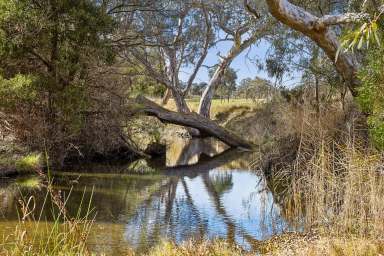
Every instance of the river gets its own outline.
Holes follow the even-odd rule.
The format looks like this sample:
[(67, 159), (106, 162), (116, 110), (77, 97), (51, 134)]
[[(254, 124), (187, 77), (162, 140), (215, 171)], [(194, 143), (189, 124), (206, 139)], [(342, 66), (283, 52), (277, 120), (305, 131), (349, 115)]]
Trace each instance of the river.
[[(177, 139), (168, 145), (166, 157), (155, 161), (140, 160), (126, 165), (94, 165), (77, 168), (67, 171), (53, 172), (53, 182), (55, 188), (63, 198), (67, 199), (66, 208), (73, 217), (78, 210), (81, 202), (85, 202), (82, 207), (85, 212), (87, 202), (91, 201), (92, 211), (95, 221), (88, 242), (91, 251), (108, 255), (121, 255), (130, 248), (140, 252), (144, 252), (164, 239), (180, 242), (190, 239), (206, 239), (223, 238), (249, 249), (259, 241), (288, 230), (289, 226), (285, 222), (279, 203), (275, 201), (275, 198), (262, 171), (257, 169), (253, 163), (257, 160), (257, 154), (228, 149), (219, 142), (195, 139), (191, 140)], [(36, 215), (42, 213), (41, 221), (48, 223), (53, 222), (52, 205), (49, 201), (43, 205), (47, 192), (38, 185), (38, 178), (30, 176), (4, 179), (0, 179), (0, 236), (5, 235), (13, 230), (18, 221), (18, 202), (21, 197), (27, 198), (33, 196), (36, 202)]]

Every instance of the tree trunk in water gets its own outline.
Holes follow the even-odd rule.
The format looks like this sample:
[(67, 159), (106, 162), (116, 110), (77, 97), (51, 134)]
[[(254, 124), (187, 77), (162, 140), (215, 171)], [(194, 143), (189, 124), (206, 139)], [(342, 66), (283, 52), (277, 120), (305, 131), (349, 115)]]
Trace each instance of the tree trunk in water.
[(343, 78), (351, 91), (352, 95), (357, 96), (357, 88), (360, 84), (360, 82), (356, 75), (359, 66), (355, 54), (340, 52), (336, 62), (336, 53), (340, 46), (336, 33), (330, 28), (328, 24), (324, 23), (322, 19), (311, 14), (299, 7), (292, 4), (286, 0), (266, 0), (270, 13), (278, 20), (291, 28), (300, 32), (311, 39), (322, 49), (335, 65), (337, 71)]
[(229, 131), (223, 128), (214, 122), (195, 113), (188, 112), (186, 113), (170, 111), (145, 98), (145, 97), (140, 96), (136, 98), (136, 103), (141, 105), (140, 111), (145, 113), (148, 115), (155, 116), (162, 121), (168, 123), (179, 125), (196, 129), (203, 135), (210, 136), (214, 137), (222, 141), (228, 145), (232, 147), (236, 147), (245, 149), (250, 150), (252, 149), (252, 145)]

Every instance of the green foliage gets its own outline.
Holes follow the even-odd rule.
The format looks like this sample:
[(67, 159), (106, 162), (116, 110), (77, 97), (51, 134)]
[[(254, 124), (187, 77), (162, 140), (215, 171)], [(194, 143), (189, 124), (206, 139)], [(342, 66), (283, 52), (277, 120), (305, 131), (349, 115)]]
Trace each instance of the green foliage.
[(91, 67), (112, 64), (114, 57), (114, 52), (110, 46), (108, 37), (115, 28), (115, 21), (105, 10), (102, 6), (91, 0), (55, 0), (51, 1), (15, 0), (0, 0), (0, 111), (9, 116), (14, 117), (12, 123), (16, 138), (32, 146), (38, 150), (46, 150), (50, 152), (54, 149), (64, 150), (81, 136), (80, 131), (84, 126), (86, 118), (83, 113), (90, 111), (91, 105), (90, 79)]
[(359, 76), (362, 82), (359, 92), (358, 100), (361, 106), (363, 111), (369, 114), (367, 121), (370, 129), (370, 133), (375, 144), (382, 150), (384, 149), (384, 54), (384, 49), (380, 48), (371, 51), (368, 56), (368, 61), (366, 66), (359, 71)]
[(16, 169), (20, 172), (31, 172), (40, 167), (41, 163), (41, 155), (39, 154), (30, 154), (16, 161)]
[[(220, 84), (216, 92), (216, 96), (220, 97), (221, 98), (225, 98), (229, 99), (231, 95), (235, 92), (236, 88), (236, 82), (237, 76), (236, 72), (233, 68), (229, 67), (225, 70), (225, 71)], [(212, 78), (216, 70), (215, 68), (209, 70), (209, 77)]]
[(344, 36), (341, 44), (336, 54), (336, 62), (340, 52), (353, 51), (356, 47), (359, 51), (365, 45), (368, 49), (371, 43), (375, 43), (380, 46), (379, 34), (377, 21), (378, 17), (373, 21), (364, 23), (359, 27), (356, 30), (350, 31)]
[(165, 90), (166, 90), (165, 86), (163, 86), (159, 84), (148, 76), (136, 76), (132, 81), (132, 85), (131, 92), (133, 96), (139, 95), (141, 94), (151, 96), (159, 97), (164, 94)]
[(254, 78), (256, 79), (247, 78), (243, 79), (240, 83), (239, 87), (237, 91), (237, 96), (244, 98), (250, 98), (254, 100), (268, 97), (274, 90), (274, 89), (270, 83), (270, 82), (264, 79), (257, 77)]
[(36, 83), (35, 84), (36, 78), (31, 75), (24, 75), (18, 74), (10, 79), (5, 79), (0, 76), (0, 99), (1, 97), (0, 105), (1, 107), (14, 108), (21, 104), (25, 102), (32, 102), (36, 100), (37, 94), (35, 89)]

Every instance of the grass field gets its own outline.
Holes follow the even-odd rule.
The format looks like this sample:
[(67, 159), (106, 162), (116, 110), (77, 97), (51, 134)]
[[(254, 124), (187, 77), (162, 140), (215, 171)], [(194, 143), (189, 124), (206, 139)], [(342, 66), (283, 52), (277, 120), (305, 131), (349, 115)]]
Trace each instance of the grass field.
[[(217, 99), (213, 99), (211, 109), (211, 115), (212, 117), (216, 115), (217, 113), (224, 112), (234, 107), (244, 107), (255, 108), (259, 106), (260, 106), (261, 100), (259, 101), (254, 101), (250, 99), (240, 99), (236, 98), (236, 99), (225, 100)], [(187, 99), (187, 103), (191, 111), (197, 112), (199, 104), (199, 98), (190, 98), (192, 99)], [(176, 110), (175, 102), (171, 98), (168, 103), (164, 107), (171, 110)], [(161, 103), (161, 99), (154, 99), (157, 103)]]

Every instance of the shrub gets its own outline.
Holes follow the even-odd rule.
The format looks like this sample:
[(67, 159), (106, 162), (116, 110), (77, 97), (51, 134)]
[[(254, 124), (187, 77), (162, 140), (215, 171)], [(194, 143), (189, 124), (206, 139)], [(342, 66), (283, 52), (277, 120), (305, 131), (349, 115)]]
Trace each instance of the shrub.
[(367, 121), (370, 131), (371, 138), (377, 147), (382, 150), (384, 149), (384, 49), (375, 49), (369, 55), (367, 65), (359, 72), (359, 76), (362, 82), (359, 92), (358, 100), (363, 111), (369, 115)]
[(35, 170), (40, 167), (41, 163), (41, 155), (39, 154), (30, 154), (26, 156), (21, 158), (22, 159), (17, 160), (15, 164), (16, 166), (17, 171), (22, 172), (31, 172)]

